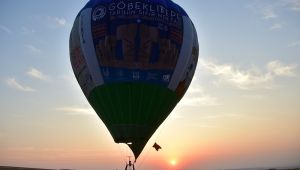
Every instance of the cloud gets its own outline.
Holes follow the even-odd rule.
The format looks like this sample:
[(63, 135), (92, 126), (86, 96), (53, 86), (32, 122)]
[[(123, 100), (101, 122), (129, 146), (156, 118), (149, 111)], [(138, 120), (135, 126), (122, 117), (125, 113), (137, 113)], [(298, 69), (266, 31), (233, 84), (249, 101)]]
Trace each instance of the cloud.
[(202, 96), (193, 97), (189, 97), (191, 96), (183, 98), (180, 104), (184, 106), (214, 106), (219, 105), (219, 104), (217, 100), (218, 99), (209, 95), (200, 95)]
[(36, 32), (34, 29), (32, 29), (22, 26), (21, 29), (21, 33), (27, 35), (32, 34)]
[(11, 34), (12, 32), (8, 27), (1, 25), (0, 26), (0, 30), (6, 33)]
[(6, 84), (11, 87), (24, 92), (32, 92), (36, 90), (28, 86), (24, 85), (23, 85), (20, 83), (14, 78), (9, 78), (7, 79), (6, 80)]
[(271, 25), (269, 29), (272, 30), (277, 30), (282, 28), (283, 27), (282, 24), (278, 23), (278, 13), (277, 15), (278, 9), (278, 4), (275, 3), (275, 4), (264, 5), (259, 8), (259, 12), (261, 16), (262, 19), (265, 20), (271, 20)]
[(41, 54), (42, 52), (40, 49), (30, 44), (28, 44), (24, 46), (32, 53), (35, 54)]
[(172, 119), (181, 119), (185, 117), (181, 115), (176, 113), (172, 113), (172, 115), (171, 113), (169, 117)]
[(64, 107), (59, 107), (54, 110), (65, 112), (64, 113), (71, 115), (95, 115), (95, 111), (90, 107), (86, 107), (72, 106), (68, 106)]
[(274, 61), (272, 61), (267, 64), (267, 69), (268, 67), (269, 72), (276, 76), (295, 76), (295, 70), (297, 67), (297, 65), (293, 64), (295, 65), (285, 65), (280, 62), (281, 61), (276, 60)]
[(254, 86), (261, 84), (264, 84), (272, 79), (271, 75), (269, 74), (264, 74), (266, 75), (261, 74), (256, 70), (255, 69), (249, 70), (242, 70), (232, 65), (226, 64), (217, 64), (211, 61), (203, 60), (205, 59), (200, 59), (199, 63), (201, 67), (213, 75), (217, 76), (220, 80), (221, 81), (223, 81), (228, 82), (241, 89), (247, 89)]
[(183, 106), (213, 106), (220, 105), (220, 104), (217, 98), (207, 94), (205, 92), (201, 87), (193, 86), (191, 86), (188, 90), (185, 96), (180, 102), (179, 104)]
[(249, 9), (253, 11), (254, 13), (259, 15), (261, 19), (268, 21), (271, 25), (270, 26), (270, 30), (277, 30), (283, 28), (284, 25), (280, 24), (279, 21), (282, 21), (282, 14), (288, 12), (299, 12), (300, 10), (300, 0), (280, 0), (276, 1), (253, 1), (255, 2), (248, 5)]
[(64, 18), (55, 17), (54, 20), (58, 25), (63, 26), (66, 24), (66, 19)]
[(241, 114), (231, 113), (221, 113), (217, 114), (213, 114), (202, 117), (204, 119), (217, 119), (230, 118), (234, 118), (238, 119), (245, 116), (246, 115)]
[(274, 19), (278, 18), (277, 9), (278, 4), (276, 3), (266, 3), (266, 1), (254, 1), (254, 3), (249, 4), (248, 7), (252, 12), (260, 16), (261, 18), (262, 19), (267, 20)]
[(231, 64), (218, 64), (212, 61), (210, 61), (203, 59), (199, 59), (199, 63), (200, 67), (205, 71), (217, 77), (220, 82), (226, 82), (235, 86), (241, 89), (248, 89), (265, 88), (269, 88), (273, 87), (273, 81), (275, 77), (282, 76), (290, 76), (295, 75), (296, 65), (285, 65), (278, 61), (277, 60), (271, 61), (266, 65), (267, 71), (264, 73), (260, 70), (254, 67), (250, 69), (243, 70), (238, 67)]
[(46, 75), (42, 72), (35, 68), (31, 68), (27, 71), (27, 75), (28, 75), (34, 78), (42, 80), (49, 81), (49, 76)]
[(268, 19), (272, 19), (277, 18), (277, 14), (275, 13), (274, 8), (273, 10), (271, 6), (268, 7), (264, 8), (263, 8), (261, 12), (262, 16), (262, 18), (268, 20)]
[(288, 47), (296, 47), (300, 46), (300, 41), (295, 41), (297, 42), (293, 42), (289, 44), (288, 43)]
[(284, 1), (289, 8), (290, 10), (298, 12), (299, 10), (300, 12), (300, 0), (284, 0)]
[(66, 19), (62, 17), (54, 17), (48, 16), (46, 17), (42, 17), (43, 21), (47, 27), (52, 28), (57, 28), (64, 27), (66, 24)]
[(273, 23), (270, 28), (270, 30), (277, 30), (282, 28), (282, 24), (278, 23)]
[(246, 94), (241, 96), (248, 99), (256, 100), (256, 101), (265, 99), (267, 97), (261, 94)]
[(196, 123), (198, 124), (191, 124), (195, 127), (196, 127), (208, 129), (214, 129), (219, 127), (216, 125), (210, 124), (206, 124), (200, 123), (202, 124)]
[(202, 87), (198, 86), (193, 86), (193, 85), (189, 87), (188, 90), (188, 94), (191, 93), (203, 93), (204, 91), (204, 89)]

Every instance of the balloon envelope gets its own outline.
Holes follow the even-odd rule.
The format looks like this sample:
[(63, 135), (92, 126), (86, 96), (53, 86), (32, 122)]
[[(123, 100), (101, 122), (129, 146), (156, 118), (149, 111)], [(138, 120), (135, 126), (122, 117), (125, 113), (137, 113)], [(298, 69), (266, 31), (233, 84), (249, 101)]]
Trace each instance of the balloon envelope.
[(116, 143), (126, 143), (134, 153), (135, 159), (139, 156), (147, 142), (155, 131), (167, 117), (186, 92), (194, 74), (198, 58), (198, 44), (196, 31), (189, 17), (181, 7), (169, 0), (90, 0), (76, 17), (70, 36), (70, 57), (73, 70), (79, 84), (89, 102), (108, 129)]

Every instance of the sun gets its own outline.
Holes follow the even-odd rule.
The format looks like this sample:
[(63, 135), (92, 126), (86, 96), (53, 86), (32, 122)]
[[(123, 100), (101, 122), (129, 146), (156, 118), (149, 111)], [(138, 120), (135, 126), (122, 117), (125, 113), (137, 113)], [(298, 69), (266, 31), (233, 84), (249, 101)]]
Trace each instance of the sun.
[(176, 166), (177, 162), (176, 160), (171, 160), (170, 163), (172, 166)]

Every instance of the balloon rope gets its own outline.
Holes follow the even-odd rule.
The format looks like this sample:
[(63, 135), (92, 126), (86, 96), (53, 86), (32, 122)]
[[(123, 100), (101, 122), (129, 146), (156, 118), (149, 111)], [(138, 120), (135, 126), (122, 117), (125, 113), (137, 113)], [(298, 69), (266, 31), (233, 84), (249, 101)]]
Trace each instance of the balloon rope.
[(128, 158), (130, 161), (130, 158), (135, 158), (129, 146), (127, 144), (126, 146), (126, 160)]
[(121, 144), (118, 144), (118, 145), (120, 152), (122, 158), (125, 163), (127, 163), (126, 157), (127, 155), (126, 156), (122, 149)]

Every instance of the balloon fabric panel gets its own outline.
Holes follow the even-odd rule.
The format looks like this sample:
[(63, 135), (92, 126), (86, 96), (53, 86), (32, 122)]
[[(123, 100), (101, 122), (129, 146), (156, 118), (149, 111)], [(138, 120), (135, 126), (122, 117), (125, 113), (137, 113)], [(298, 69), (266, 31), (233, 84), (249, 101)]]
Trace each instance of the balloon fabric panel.
[[(91, 104), (112, 135), (116, 143), (133, 143), (128, 147), (135, 147), (135, 144), (141, 143), (146, 144), (146, 143), (155, 131), (173, 109), (178, 101), (175, 93), (168, 89), (155, 84), (137, 83), (122, 83), (118, 84), (113, 84), (96, 87), (91, 93), (89, 100)], [(137, 158), (144, 146), (133, 150), (135, 157)]]

